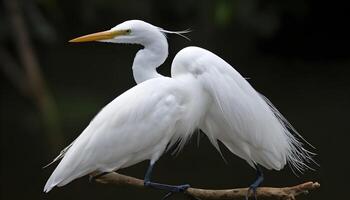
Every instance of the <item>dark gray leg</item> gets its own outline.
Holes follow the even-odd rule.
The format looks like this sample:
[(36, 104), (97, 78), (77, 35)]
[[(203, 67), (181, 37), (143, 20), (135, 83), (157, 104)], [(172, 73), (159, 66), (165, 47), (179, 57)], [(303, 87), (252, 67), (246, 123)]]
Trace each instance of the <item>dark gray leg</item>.
[(258, 165), (254, 165), (256, 166), (256, 175), (257, 173), (255, 181), (250, 185), (248, 191), (247, 190), (246, 200), (250, 199), (249, 198), (249, 195), (250, 191), (254, 191), (253, 192), (255, 199), (256, 200), (257, 200), (256, 191), (257, 189), (263, 181), (264, 179), (263, 173), (259, 166)]
[(179, 185), (173, 185), (163, 184), (152, 182), (151, 181), (151, 176), (153, 168), (153, 164), (150, 164), (145, 175), (144, 181), (144, 185), (147, 187), (153, 188), (156, 189), (168, 191), (167, 195), (162, 198), (165, 199), (169, 197), (174, 193), (184, 192), (184, 191), (190, 187), (190, 185), (189, 184)]

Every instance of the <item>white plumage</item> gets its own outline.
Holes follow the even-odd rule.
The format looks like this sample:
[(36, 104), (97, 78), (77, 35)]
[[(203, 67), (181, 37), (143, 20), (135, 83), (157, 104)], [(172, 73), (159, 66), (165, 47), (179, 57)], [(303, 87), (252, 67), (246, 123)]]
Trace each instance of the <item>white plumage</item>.
[(152, 166), (167, 148), (176, 144), (180, 150), (196, 128), (202, 129), (215, 147), (220, 151), (217, 140), (221, 141), (230, 151), (245, 160), (254, 168), (257, 163), (269, 169), (281, 170), (288, 162), (298, 170), (303, 170), (311, 159), (311, 153), (303, 148), (301, 142), (289, 131), (295, 131), (267, 99), (254, 90), (246, 80), (226, 62), (214, 54), (198, 47), (188, 47), (180, 51), (173, 60), (171, 72), (172, 78), (164, 77), (157, 73), (156, 68), (163, 63), (168, 54), (168, 46), (163, 32), (173, 33), (139, 20), (132, 20), (123, 23), (107, 31), (80, 37), (70, 42), (98, 41), (120, 43), (136, 43), (145, 46), (136, 55), (133, 65), (134, 78), (138, 85), (125, 92), (110, 103), (95, 117), (79, 137), (55, 159), (63, 158), (45, 185), (44, 191), (48, 192), (55, 186), (62, 186), (77, 178), (96, 171), (101, 172), (109, 172), (130, 166), (144, 160), (150, 160)]
[(118, 169), (127, 167), (144, 160), (149, 160), (153, 163), (158, 160), (170, 141), (188, 137), (198, 125), (200, 117), (203, 111), (202, 106), (198, 101), (189, 97), (199, 92), (193, 87), (186, 87), (186, 84), (192, 84), (191, 77), (182, 76), (176, 80), (164, 77), (156, 78), (142, 83), (125, 92), (106, 106), (91, 122), (83, 132), (74, 142), (63, 158), (46, 184), (44, 189), (47, 193), (54, 186), (62, 186), (75, 179), (95, 171), (102, 172), (110, 172)]
[(210, 97), (210, 104), (207, 105), (207, 112), (200, 127), (216, 148), (220, 151), (217, 142), (219, 140), (232, 152), (248, 162), (251, 166), (255, 168), (255, 164), (259, 164), (268, 169), (281, 170), (287, 162), (300, 171), (306, 168), (304, 161), (311, 161), (310, 152), (304, 149), (298, 139), (294, 137), (290, 131), (294, 131), (298, 135), (293, 128), (264, 96), (258, 93), (234, 68), (219, 57), (209, 51), (196, 47), (189, 47), (180, 51), (174, 59), (172, 67), (172, 75), (177, 73), (177, 71), (186, 70), (195, 75), (203, 87)]

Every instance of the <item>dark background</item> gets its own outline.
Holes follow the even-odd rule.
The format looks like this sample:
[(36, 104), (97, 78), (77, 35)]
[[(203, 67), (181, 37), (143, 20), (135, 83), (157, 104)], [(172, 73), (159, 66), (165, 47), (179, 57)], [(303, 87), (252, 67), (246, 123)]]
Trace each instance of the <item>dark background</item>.
[[(321, 166), (296, 177), (288, 167), (281, 171), (266, 171), (264, 186), (287, 186), (311, 180), (320, 182), (322, 188), (301, 199), (343, 199), (347, 197), (348, 177), (349, 105), (349, 63), (349, 25), (346, 6), (336, 1), (269, 0), (199, 1), (192, 0), (164, 1), (109, 0), (97, 1), (88, 0), (74, 1), (42, 0), (5, 0), (0, 4), (1, 124), (1, 199), (161, 199), (163, 193), (151, 190), (142, 190), (89, 183), (87, 177), (81, 178), (62, 188), (56, 188), (47, 195), (42, 192), (45, 183), (55, 166), (41, 169), (79, 134), (101, 108), (124, 91), (134, 86), (131, 68), (134, 55), (140, 47), (101, 43), (69, 44), (68, 40), (78, 36), (108, 29), (126, 20), (140, 19), (169, 30), (183, 30), (191, 27), (190, 42), (174, 35), (169, 35), (169, 58), (158, 72), (169, 76), (171, 60), (180, 49), (192, 45), (203, 47), (217, 54), (233, 65), (257, 90), (266, 95), (305, 138), (316, 147), (316, 160)], [(246, 187), (254, 180), (255, 171), (244, 161), (224, 150), (225, 163), (203, 134), (198, 148), (196, 134), (183, 151), (176, 157), (166, 154), (159, 160), (155, 168), (154, 179), (160, 182), (175, 184), (188, 183), (195, 187), (210, 188), (225, 188)], [(120, 171), (125, 174), (142, 178), (148, 163), (144, 162)], [(39, 74), (30, 67), (33, 59), (37, 59), (42, 81), (38, 81), (29, 74)], [(12, 25), (15, 17), (19, 14), (24, 23), (25, 30)], [(29, 48), (23, 51), (23, 41), (19, 38), (28, 36), (30, 41)], [(184, 199), (180, 194), (174, 198)]]

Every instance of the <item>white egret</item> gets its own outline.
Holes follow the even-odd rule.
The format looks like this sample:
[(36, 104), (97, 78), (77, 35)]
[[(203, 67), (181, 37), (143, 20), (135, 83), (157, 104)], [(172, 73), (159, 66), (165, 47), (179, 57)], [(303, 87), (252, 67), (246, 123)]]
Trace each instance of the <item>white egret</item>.
[(263, 179), (258, 164), (269, 169), (281, 170), (288, 162), (293, 167), (301, 171), (308, 167), (307, 163), (311, 160), (312, 153), (303, 148), (298, 133), (295, 137), (291, 132), (296, 132), (271, 103), (264, 97), (254, 90), (252, 86), (231, 66), (219, 57), (208, 51), (198, 47), (188, 47), (180, 51), (175, 57), (172, 63), (171, 78), (162, 76), (155, 70), (164, 62), (168, 55), (168, 46), (165, 33), (180, 33), (168, 31), (139, 20), (131, 20), (120, 24), (109, 30), (80, 37), (69, 42), (77, 42), (100, 41), (105, 42), (139, 44), (145, 47), (137, 52), (132, 66), (134, 78), (138, 84), (118, 97), (101, 110), (77, 139), (65, 149), (61, 153), (54, 161), (63, 158), (45, 185), (44, 191), (49, 192), (54, 186), (62, 186), (79, 177), (95, 172), (103, 173), (110, 172), (133, 165), (144, 160), (150, 160), (150, 165), (145, 176), (145, 186), (176, 192), (185, 191), (190, 185), (183, 185), (175, 186), (151, 182), (151, 174), (153, 165), (167, 148), (176, 144), (180, 150), (196, 128), (201, 128), (219, 152), (218, 140), (222, 142), (230, 151), (245, 160), (259, 172), (256, 181), (249, 187), (255, 191)]

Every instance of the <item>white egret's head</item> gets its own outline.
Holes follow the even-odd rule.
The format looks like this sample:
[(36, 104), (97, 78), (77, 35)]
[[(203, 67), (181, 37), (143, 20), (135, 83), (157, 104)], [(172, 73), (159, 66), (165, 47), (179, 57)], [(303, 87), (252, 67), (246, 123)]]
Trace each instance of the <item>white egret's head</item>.
[(116, 26), (109, 30), (91, 34), (83, 36), (70, 40), (69, 42), (83, 42), (98, 41), (103, 42), (122, 43), (137, 44), (146, 45), (154, 41), (158, 40), (164, 36), (160, 28), (143, 21), (139, 20), (129, 20), (131, 21), (126, 21)]
[(174, 31), (168, 31), (148, 23), (140, 20), (130, 20), (122, 23), (116, 26), (109, 30), (86, 35), (71, 40), (68, 42), (87, 42), (94, 41), (105, 42), (120, 43), (137, 44), (146, 45), (155, 41), (164, 40), (166, 41), (164, 34), (169, 33), (177, 34), (188, 39), (188, 38), (181, 34), (189, 32), (189, 30), (176, 32)]

